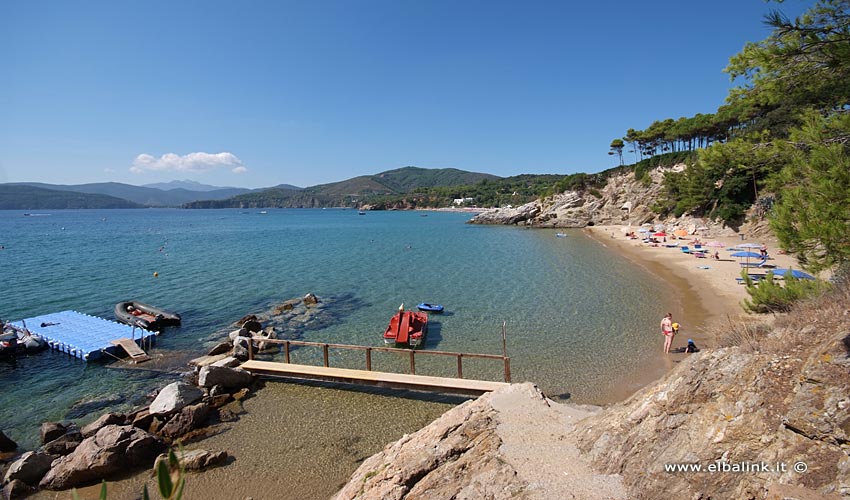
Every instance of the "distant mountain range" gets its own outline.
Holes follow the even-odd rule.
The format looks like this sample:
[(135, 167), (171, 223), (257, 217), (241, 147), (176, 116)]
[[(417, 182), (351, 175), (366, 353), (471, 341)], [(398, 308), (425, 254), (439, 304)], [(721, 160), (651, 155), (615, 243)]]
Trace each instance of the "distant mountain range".
[[(17, 188), (29, 187), (38, 188), (48, 192), (34, 191), (27, 191), (29, 195), (40, 198), (29, 200), (16, 197), (17, 202), (13, 206), (9, 206), (12, 202), (4, 198), (0, 203), (0, 209), (29, 209), (31, 204), (43, 205), (43, 208), (69, 208), (62, 206), (67, 197), (55, 195), (55, 191), (105, 196), (117, 198), (137, 206), (152, 207), (178, 207), (190, 202), (201, 199), (223, 199), (252, 191), (245, 188), (221, 188), (199, 184), (205, 190), (195, 191), (184, 188), (174, 188), (166, 190), (156, 188), (111, 182), (74, 185), (58, 185), (42, 183), (14, 183), (0, 184), (4, 189), (3, 193), (12, 193)], [(89, 198), (87, 203), (91, 203), (92, 207), (76, 207), (79, 208), (115, 208), (102, 206), (103, 198)], [(53, 207), (49, 206), (51, 198), (55, 198), (58, 205)], [(81, 203), (85, 198), (78, 197)]]
[(26, 184), (0, 184), (0, 209), (33, 210), (67, 209), (122, 208), (143, 208), (143, 205), (113, 196), (85, 193), (63, 190), (48, 189)]
[(372, 175), (360, 176), (343, 181), (303, 188), (286, 184), (255, 190), (240, 188), (211, 186), (191, 181), (176, 181), (138, 186), (112, 182), (71, 185), (58, 185), (42, 183), (12, 183), (0, 184), (0, 209), (122, 208), (155, 207), (216, 208), (280, 207), (285, 208), (360, 206), (380, 200), (402, 197), (418, 190), (473, 185), (485, 180), (499, 180), (497, 176), (454, 169), (429, 169), (414, 167), (406, 167)]
[(451, 168), (439, 169), (429, 169), (414, 167), (405, 167), (373, 175), (359, 176), (343, 181), (304, 188), (295, 188), (285, 185), (238, 195), (227, 199), (194, 201), (183, 205), (187, 208), (298, 208), (355, 207), (367, 204), (373, 204), (386, 197), (402, 197), (421, 189), (473, 185), (485, 180), (497, 180), (501, 178), (490, 174), (469, 172)]

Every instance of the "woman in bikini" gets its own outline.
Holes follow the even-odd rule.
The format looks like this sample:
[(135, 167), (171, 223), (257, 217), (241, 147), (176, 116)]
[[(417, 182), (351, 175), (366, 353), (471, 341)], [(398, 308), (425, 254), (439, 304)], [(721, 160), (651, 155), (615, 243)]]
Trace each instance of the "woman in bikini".
[(672, 313), (668, 312), (666, 316), (662, 319), (660, 325), (662, 334), (663, 334), (665, 339), (664, 344), (664, 352), (665, 354), (669, 353), (673, 338), (674, 334), (672, 318)]

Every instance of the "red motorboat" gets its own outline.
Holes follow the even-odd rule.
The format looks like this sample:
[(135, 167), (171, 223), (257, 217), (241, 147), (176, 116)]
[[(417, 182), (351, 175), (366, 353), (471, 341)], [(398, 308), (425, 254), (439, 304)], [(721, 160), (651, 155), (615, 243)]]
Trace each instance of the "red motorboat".
[(388, 344), (406, 344), (413, 348), (417, 347), (423, 343), (427, 333), (428, 321), (428, 313), (412, 311), (404, 311), (403, 303), (398, 312), (393, 315), (384, 334), (384, 341)]

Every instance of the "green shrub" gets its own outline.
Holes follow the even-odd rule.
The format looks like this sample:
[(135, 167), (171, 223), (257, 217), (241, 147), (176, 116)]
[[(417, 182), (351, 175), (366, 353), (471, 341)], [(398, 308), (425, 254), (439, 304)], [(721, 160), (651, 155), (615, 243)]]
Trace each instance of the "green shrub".
[(814, 297), (823, 293), (831, 287), (828, 283), (820, 280), (808, 280), (796, 279), (789, 273), (785, 275), (784, 284), (780, 284), (774, 277), (773, 272), (769, 273), (755, 284), (748, 274), (746, 269), (741, 273), (746, 283), (747, 291), (751, 298), (743, 300), (743, 307), (747, 312), (758, 313), (772, 313), (789, 311), (794, 303), (807, 298)]

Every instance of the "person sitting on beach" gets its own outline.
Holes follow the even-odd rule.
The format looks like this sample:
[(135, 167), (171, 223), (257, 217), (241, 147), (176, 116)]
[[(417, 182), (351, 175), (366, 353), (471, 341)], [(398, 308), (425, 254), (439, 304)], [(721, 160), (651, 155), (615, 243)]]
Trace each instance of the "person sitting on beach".
[(719, 251), (716, 250), (714, 254), (714, 259), (718, 261), (720, 260)]
[(687, 341), (687, 345), (685, 349), (686, 354), (687, 353), (695, 353), (700, 351), (701, 350), (697, 347), (692, 339), (688, 339)]

